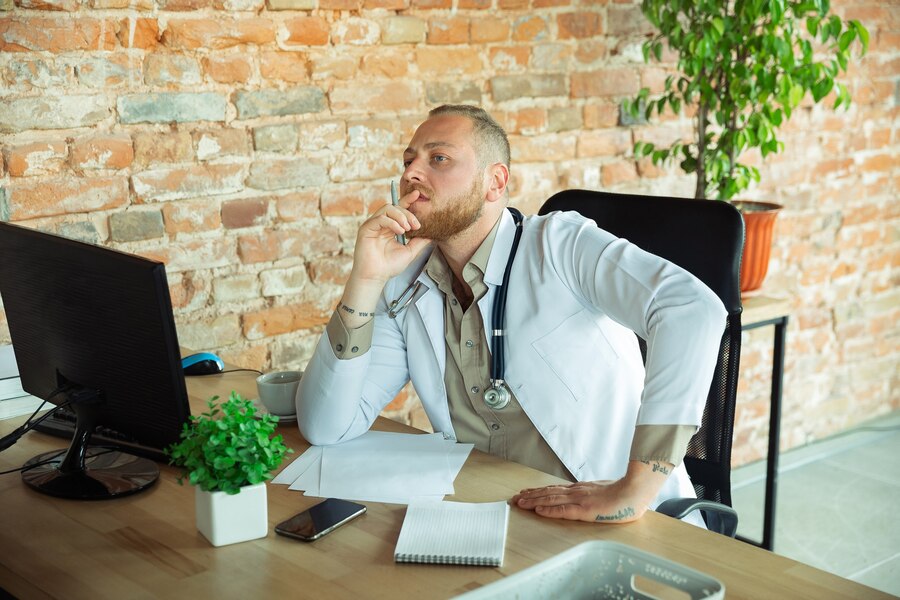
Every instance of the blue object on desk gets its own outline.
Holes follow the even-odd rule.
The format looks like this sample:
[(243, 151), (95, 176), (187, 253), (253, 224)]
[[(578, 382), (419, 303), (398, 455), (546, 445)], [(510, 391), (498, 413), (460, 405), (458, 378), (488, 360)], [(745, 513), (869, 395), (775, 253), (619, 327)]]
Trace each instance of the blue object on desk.
[(185, 376), (205, 375), (221, 373), (224, 369), (224, 362), (215, 354), (207, 352), (201, 352), (182, 358), (182, 365)]

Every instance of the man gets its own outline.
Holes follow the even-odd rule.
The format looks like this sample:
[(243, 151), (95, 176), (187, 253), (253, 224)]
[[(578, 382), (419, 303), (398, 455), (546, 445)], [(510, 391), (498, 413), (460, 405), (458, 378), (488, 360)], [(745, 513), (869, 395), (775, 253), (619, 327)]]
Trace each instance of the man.
[[(606, 522), (628, 522), (669, 497), (694, 495), (681, 461), (689, 438), (699, 426), (726, 316), (718, 297), (687, 272), (599, 229), (593, 222), (571, 212), (527, 217), (519, 228), (507, 206), (509, 147), (504, 130), (483, 110), (465, 106), (441, 106), (420, 125), (404, 153), (399, 206), (384, 205), (359, 228), (351, 273), (341, 300), (307, 368), (298, 393), (298, 423), (305, 438), (313, 444), (332, 444), (365, 433), (383, 408), (410, 378), (435, 430), (453, 439), (572, 481), (570, 485), (524, 490), (512, 499), (516, 505), (547, 517)], [(505, 307), (504, 369), (498, 378), (508, 384), (509, 404), (491, 409), (486, 392), (492, 384), (490, 333), (494, 328), (492, 309), (519, 230), (522, 236), (511, 262)], [(646, 376), (634, 332), (649, 341)], [(395, 238), (402, 233), (410, 239), (405, 246)]]

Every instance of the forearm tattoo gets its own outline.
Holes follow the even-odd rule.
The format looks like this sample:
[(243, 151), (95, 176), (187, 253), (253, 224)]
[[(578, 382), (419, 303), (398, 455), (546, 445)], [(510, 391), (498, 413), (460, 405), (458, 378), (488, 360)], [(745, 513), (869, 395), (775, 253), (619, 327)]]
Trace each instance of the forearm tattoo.
[[(654, 461), (652, 465), (652, 472), (659, 472), (664, 475), (668, 475), (672, 472), (670, 468), (662, 464), (658, 461)], [(644, 464), (651, 465), (650, 461), (639, 461)]]
[(374, 317), (376, 313), (372, 312), (368, 312), (358, 311), (340, 302), (340, 309), (352, 315), (355, 314), (361, 317)]
[(635, 515), (635, 510), (631, 507), (625, 507), (613, 515), (597, 515), (595, 521), (601, 522), (604, 521), (619, 521), (624, 519)]

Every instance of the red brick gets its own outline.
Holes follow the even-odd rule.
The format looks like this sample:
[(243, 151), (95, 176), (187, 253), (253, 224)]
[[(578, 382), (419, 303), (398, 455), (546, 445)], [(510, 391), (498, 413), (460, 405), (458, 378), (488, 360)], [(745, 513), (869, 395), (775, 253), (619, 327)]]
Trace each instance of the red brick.
[(599, 103), (585, 104), (583, 111), (583, 119), (585, 128), (590, 129), (615, 127), (618, 123), (619, 111), (618, 105), (611, 102), (603, 102)]
[(509, 39), (511, 28), (509, 22), (498, 15), (491, 15), (491, 17), (483, 19), (476, 18), (471, 21), (470, 30), (470, 36), (472, 44), (479, 44), (491, 42), (501, 42)]
[(491, 8), (492, 4), (492, 0), (458, 0), (458, 9), (478, 9), (482, 10)]
[(165, 263), (167, 272), (175, 272), (204, 270), (232, 265), (235, 261), (234, 242), (231, 238), (214, 237), (181, 242), (169, 242), (166, 246), (143, 249), (139, 251), (142, 256)]
[(634, 69), (626, 68), (615, 68), (589, 72), (573, 73), (571, 77), (571, 94), (573, 98), (579, 98), (595, 96), (626, 96), (636, 94), (640, 88), (638, 76)]
[(142, 132), (134, 134), (134, 161), (139, 167), (153, 166), (162, 163), (176, 163), (192, 161), (195, 157), (191, 137), (187, 131), (177, 131), (173, 132)]
[(535, 41), (546, 38), (549, 34), (547, 22), (541, 16), (523, 16), (516, 20), (513, 25), (512, 37), (513, 41), (521, 41), (528, 42)]
[(164, 168), (146, 171), (132, 175), (131, 182), (138, 202), (161, 201), (234, 192), (243, 189), (243, 181), (246, 176), (245, 167), (239, 164), (204, 164), (185, 167)]
[(13, 177), (21, 177), (59, 173), (64, 167), (68, 153), (68, 149), (65, 140), (52, 140), (54, 141), (35, 142), (4, 148), (3, 152), (9, 173)]
[(588, 38), (602, 34), (603, 30), (600, 14), (596, 12), (583, 12), (563, 13), (557, 15), (558, 39), (564, 40), (573, 38), (578, 39)]
[(332, 187), (322, 194), (321, 203), (321, 211), (323, 216), (365, 216), (368, 212), (387, 203), (390, 195), (377, 191), (374, 186), (366, 184), (344, 184)]
[(249, 156), (251, 148), (247, 131), (241, 128), (235, 129), (216, 129), (193, 131), (191, 134), (193, 143), (196, 150), (196, 157), (200, 160), (210, 160), (223, 157), (236, 156)]
[(229, 229), (250, 227), (256, 225), (264, 224), (268, 213), (269, 202), (264, 199), (242, 199), (223, 202), (221, 212), (221, 220), (224, 227)]
[(262, 52), (260, 56), (260, 73), (263, 78), (278, 80), (294, 83), (305, 83), (309, 81), (310, 63), (304, 54), (296, 52)]
[(427, 72), (433, 75), (462, 74), (468, 74), (473, 75), (481, 73), (483, 68), (480, 52), (475, 48), (468, 47), (462, 48), (435, 48), (421, 47), (416, 49), (416, 60), (420, 72)]
[(163, 44), (174, 49), (222, 49), (244, 44), (267, 45), (275, 42), (275, 25), (272, 20), (261, 18), (244, 18), (225, 20), (199, 19), (171, 19), (162, 37)]
[(510, 71), (520, 71), (528, 66), (531, 53), (531, 48), (527, 46), (512, 46), (508, 47), (493, 47), (489, 50), (490, 62), (491, 66), (499, 72)]
[(241, 55), (229, 55), (225, 56), (207, 56), (202, 59), (203, 69), (210, 78), (219, 83), (245, 83), (249, 81), (252, 75), (252, 67), (248, 59)]
[(539, 162), (568, 160), (575, 157), (576, 137), (571, 134), (548, 134), (539, 136), (510, 136), (510, 143), (514, 162)]
[(319, 214), (319, 198), (320, 194), (318, 190), (306, 190), (281, 196), (276, 199), (276, 210), (279, 220), (286, 222), (295, 222), (304, 219), (318, 218)]
[(191, 233), (218, 229), (221, 225), (219, 203), (203, 198), (201, 199), (182, 200), (165, 203), (162, 208), (164, 223), (167, 232), (171, 234), (178, 233)]
[(434, 17), (429, 20), (428, 30), (426, 38), (428, 44), (464, 44), (469, 42), (469, 19), (464, 17), (450, 17), (446, 18)]
[(48, 51), (54, 53), (83, 50), (112, 50), (116, 48), (115, 26), (113, 22), (98, 19), (65, 17), (56, 18), (9, 18), (0, 20), (0, 52)]
[(131, 138), (128, 134), (100, 134), (81, 138), (77, 138), (74, 142), (70, 159), (70, 163), (73, 169), (122, 169), (131, 165), (134, 159), (134, 151)]
[(360, 9), (361, 0), (319, 0), (319, 10), (348, 10), (355, 11)]
[(889, 153), (870, 155), (864, 159), (858, 168), (862, 171), (868, 172), (879, 171), (889, 171), (900, 166), (900, 161), (899, 161)]
[(283, 23), (289, 34), (284, 43), (288, 45), (307, 45), (311, 46), (328, 44), (330, 32), (328, 23), (323, 19), (319, 17), (305, 16), (287, 20)]
[(156, 48), (160, 43), (160, 39), (159, 26), (157, 20), (153, 18), (139, 18), (132, 17), (118, 21), (117, 36), (122, 47), (149, 50)]
[(310, 261), (309, 267), (311, 280), (317, 284), (329, 284), (344, 285), (348, 279), (353, 263), (352, 257), (345, 255), (324, 257)]
[(407, 8), (409, 0), (364, 0), (364, 8), (368, 10), (375, 9), (399, 10)]
[(382, 48), (378, 53), (367, 54), (363, 57), (361, 65), (361, 72), (365, 74), (380, 77), (386, 77), (390, 79), (394, 79), (405, 76), (408, 72), (409, 68), (409, 61), (408, 54), (404, 52), (395, 54), (386, 49)]
[(129, 194), (127, 177), (98, 177), (88, 178), (42, 179), (38, 181), (15, 182), (6, 186), (9, 220), (16, 221), (34, 218), (73, 213), (81, 213), (111, 209), (124, 205), (128, 202)]
[(605, 156), (623, 155), (628, 153), (633, 146), (630, 129), (609, 129), (607, 130), (585, 131), (580, 134), (578, 139), (577, 154), (578, 158)]
[(252, 369), (260, 371), (266, 371), (270, 370), (269, 355), (269, 350), (266, 344), (259, 345), (218, 351), (219, 356), (227, 363), (241, 368)]
[(332, 44), (339, 45), (354, 45), (358, 46), (379, 44), (381, 34), (381, 30), (374, 21), (366, 19), (353, 17), (343, 20), (335, 24), (332, 31)]
[(529, 7), (529, 0), (497, 0), (497, 7), (500, 9), (524, 9)]
[(311, 73), (313, 81), (325, 81), (333, 79), (348, 81), (354, 79), (358, 75), (359, 58), (342, 54), (338, 55), (328, 52), (320, 53), (314, 52), (310, 53)]
[(21, 9), (74, 12), (80, 7), (80, 0), (17, 0), (16, 5)]
[(323, 309), (311, 303), (302, 303), (285, 306), (278, 306), (244, 314), (241, 318), (242, 331), (245, 337), (250, 340), (257, 340), (263, 338), (309, 328), (327, 323), (333, 311)]
[(415, 110), (419, 105), (419, 92), (412, 83), (403, 82), (395, 83), (371, 84), (363, 87), (356, 83), (345, 84), (345, 83), (336, 84), (330, 93), (331, 109), (336, 114), (342, 112), (369, 112), (370, 107), (378, 107), (379, 112), (397, 112)]
[(335, 228), (322, 225), (300, 236), (297, 231), (289, 230), (266, 231), (259, 234), (240, 236), (237, 241), (238, 245), (238, 253), (243, 263), (248, 264), (274, 261), (283, 258), (292, 258), (300, 256), (308, 257), (336, 253), (340, 248), (340, 239)]
[(450, 9), (452, 6), (452, 0), (410, 0), (411, 6), (416, 8), (425, 9)]
[(539, 108), (526, 108), (516, 111), (512, 111), (508, 113), (502, 118), (501, 123), (509, 134), (523, 134), (528, 135), (545, 132), (547, 124), (547, 114), (545, 109)]
[(593, 65), (607, 56), (608, 50), (606, 43), (603, 39), (588, 39), (586, 40), (580, 40), (577, 45), (574, 55), (577, 61), (585, 65)]
[(635, 163), (632, 161), (620, 161), (603, 165), (601, 170), (602, 182), (604, 187), (608, 187), (638, 179)]

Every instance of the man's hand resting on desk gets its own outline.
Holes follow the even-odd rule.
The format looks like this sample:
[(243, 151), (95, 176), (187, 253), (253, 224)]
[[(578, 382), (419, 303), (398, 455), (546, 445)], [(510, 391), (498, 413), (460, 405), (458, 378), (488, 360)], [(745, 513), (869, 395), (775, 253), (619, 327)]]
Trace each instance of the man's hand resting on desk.
[(587, 521), (623, 523), (639, 519), (646, 511), (674, 467), (671, 463), (656, 461), (630, 461), (625, 477), (616, 481), (581, 482), (523, 490), (510, 501), (520, 508), (532, 510), (542, 517)]

